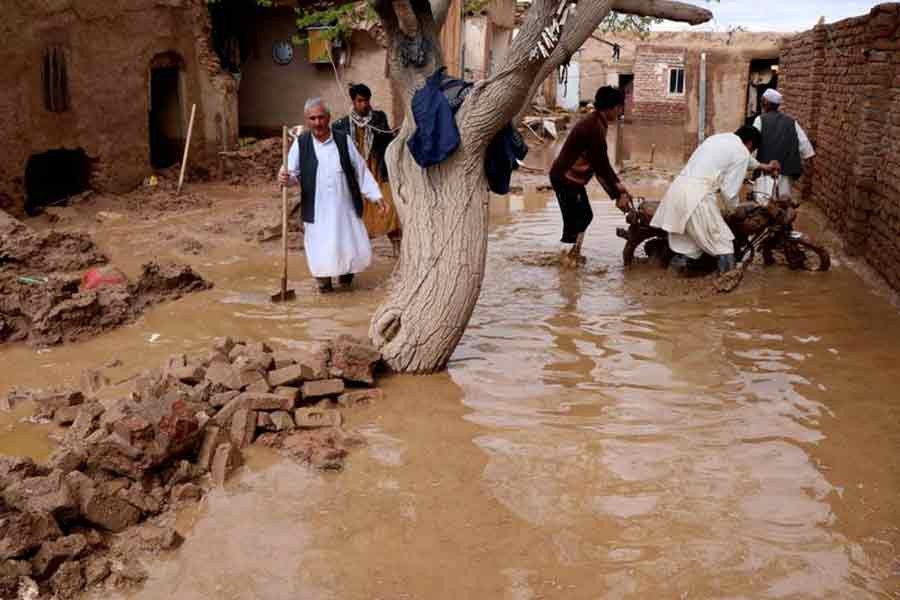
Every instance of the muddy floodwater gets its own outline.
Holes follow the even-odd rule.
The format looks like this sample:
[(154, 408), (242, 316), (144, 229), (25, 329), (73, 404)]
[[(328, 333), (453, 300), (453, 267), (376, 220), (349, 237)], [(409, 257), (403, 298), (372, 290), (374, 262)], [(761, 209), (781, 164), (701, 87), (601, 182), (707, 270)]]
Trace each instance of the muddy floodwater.
[[(587, 265), (577, 273), (553, 265), (561, 226), (555, 202), (543, 194), (497, 200), (493, 209), (487, 272), (480, 302), (447, 373), (429, 377), (394, 376), (381, 381), (388, 397), (382, 404), (346, 415), (369, 443), (350, 457), (343, 473), (321, 474), (257, 451), (243, 474), (226, 489), (211, 493), (196, 512), (180, 515), (186, 542), (178, 551), (149, 562), (149, 582), (128, 599), (323, 599), (346, 600), (812, 598), (856, 599), (900, 597), (900, 313), (839, 260), (828, 274), (793, 273), (779, 266), (727, 296), (648, 295), (646, 281), (666, 276), (642, 266), (625, 273), (615, 232), (623, 219), (608, 202), (594, 202), (595, 218), (586, 242)], [(23, 346), (3, 349), (1, 388), (77, 382), (81, 369), (121, 360), (109, 373), (122, 379), (177, 352), (200, 351), (219, 335), (268, 339), (280, 346), (346, 332), (364, 335), (392, 263), (387, 242), (376, 244), (377, 261), (356, 292), (322, 298), (314, 294), (300, 258), (291, 269), (299, 301), (278, 307), (266, 299), (278, 287), (277, 246), (215, 238), (200, 227), (207, 212), (94, 227), (98, 243), (131, 274), (145, 258), (177, 251), (158, 237), (161, 228), (194, 233), (207, 249), (188, 261), (217, 287), (148, 311), (138, 322), (84, 343), (38, 351)], [(0, 432), (0, 451), (47, 455), (47, 427), (21, 424), (7, 417)], [(234, 210), (239, 199), (223, 197), (214, 212)]]

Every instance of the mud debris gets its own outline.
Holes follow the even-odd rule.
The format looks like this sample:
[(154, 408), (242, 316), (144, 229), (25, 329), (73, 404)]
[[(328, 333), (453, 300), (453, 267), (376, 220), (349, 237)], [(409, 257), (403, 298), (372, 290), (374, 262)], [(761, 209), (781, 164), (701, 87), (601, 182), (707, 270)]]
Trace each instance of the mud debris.
[(0, 331), (0, 343), (24, 341), (32, 345), (47, 346), (84, 339), (132, 321), (148, 306), (179, 298), (186, 294), (208, 289), (213, 286), (189, 267), (175, 264), (146, 263), (137, 282), (102, 286), (88, 290), (81, 278), (84, 270), (108, 263), (108, 259), (87, 235), (52, 231), (39, 234), (5, 213), (0, 212)]
[(223, 154), (223, 164), (224, 178), (233, 185), (248, 184), (263, 182), (271, 182), (282, 163), (282, 138), (274, 137), (262, 139), (246, 145), (236, 150)]
[(243, 450), (252, 444), (274, 448), (294, 460), (324, 470), (340, 470), (349, 450), (364, 443), (358, 435), (344, 431), (342, 409), (364, 406), (383, 399), (383, 391), (373, 387), (380, 354), (365, 341), (343, 336), (305, 351), (274, 351), (266, 343), (246, 343), (227, 338), (216, 339), (210, 352), (198, 359), (176, 354), (158, 368), (142, 372), (134, 381), (133, 391), (114, 400), (97, 400), (93, 395), (109, 383), (88, 373), (83, 379), (86, 390), (12, 391), (4, 400), (10, 408), (26, 400), (33, 402), (41, 419), (54, 419), (66, 428), (59, 447), (43, 465), (21, 457), (0, 457), (0, 597), (14, 597), (19, 590), (29, 590), (32, 598), (75, 598), (88, 587), (123, 588), (143, 581), (147, 575), (135, 555), (172, 550), (184, 541), (174, 527), (173, 507), (201, 500), (206, 491), (225, 484), (243, 462)]

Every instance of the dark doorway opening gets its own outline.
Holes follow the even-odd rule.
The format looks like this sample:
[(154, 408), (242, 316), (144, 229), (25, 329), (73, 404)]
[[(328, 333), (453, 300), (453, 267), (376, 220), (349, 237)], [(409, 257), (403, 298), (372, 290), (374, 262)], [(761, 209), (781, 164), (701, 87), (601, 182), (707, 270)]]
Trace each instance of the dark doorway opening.
[(625, 97), (625, 118), (628, 119), (632, 116), (634, 101), (634, 74), (618, 74), (618, 87)]
[(58, 149), (31, 156), (26, 164), (25, 177), (26, 199), (25, 211), (31, 215), (36, 214), (41, 207), (60, 203), (65, 199), (88, 189), (90, 176), (90, 160), (82, 149), (70, 150)]
[(762, 111), (761, 103), (764, 92), (769, 88), (778, 89), (779, 58), (757, 59), (751, 61), (748, 85), (746, 117), (746, 123), (751, 124)]
[(149, 125), (150, 139), (150, 153), (151, 165), (158, 169), (167, 168), (178, 162), (184, 143), (183, 115), (180, 91), (180, 68), (178, 64), (166, 64), (151, 68)]

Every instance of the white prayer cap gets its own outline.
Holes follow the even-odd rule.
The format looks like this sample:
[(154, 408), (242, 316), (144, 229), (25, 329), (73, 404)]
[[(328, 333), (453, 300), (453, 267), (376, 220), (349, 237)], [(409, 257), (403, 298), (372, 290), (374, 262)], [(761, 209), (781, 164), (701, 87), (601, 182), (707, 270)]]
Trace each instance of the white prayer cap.
[(770, 88), (765, 91), (763, 95), (763, 99), (773, 104), (780, 105), (783, 100), (783, 96), (776, 89)]

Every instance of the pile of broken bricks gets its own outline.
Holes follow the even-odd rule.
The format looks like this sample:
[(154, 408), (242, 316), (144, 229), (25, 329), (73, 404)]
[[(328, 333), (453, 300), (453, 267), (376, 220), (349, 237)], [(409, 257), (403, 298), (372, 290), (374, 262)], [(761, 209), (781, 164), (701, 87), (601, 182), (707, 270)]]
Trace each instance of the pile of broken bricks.
[(25, 398), (35, 401), (38, 419), (51, 419), (65, 429), (60, 446), (45, 465), (24, 458), (0, 457), (0, 598), (13, 597), (29, 586), (43, 594), (72, 598), (85, 588), (103, 583), (116, 587), (140, 581), (145, 575), (133, 561), (118, 558), (131, 555), (138, 538), (138, 550), (174, 549), (182, 540), (171, 525), (171, 508), (200, 499), (208, 486), (221, 485), (242, 462), (242, 450), (254, 442), (277, 450), (322, 469), (340, 468), (349, 448), (359, 443), (358, 437), (343, 430), (341, 409), (369, 404), (381, 400), (382, 391), (372, 387), (380, 354), (366, 342), (345, 336), (305, 351), (274, 351), (264, 343), (241, 343), (228, 338), (217, 340), (207, 356), (191, 360), (183, 355), (172, 356), (164, 367), (138, 375), (129, 397), (103, 403), (91, 396), (102, 382), (87, 377), (85, 391), (14, 392), (5, 400), (8, 407)]

